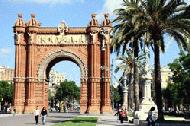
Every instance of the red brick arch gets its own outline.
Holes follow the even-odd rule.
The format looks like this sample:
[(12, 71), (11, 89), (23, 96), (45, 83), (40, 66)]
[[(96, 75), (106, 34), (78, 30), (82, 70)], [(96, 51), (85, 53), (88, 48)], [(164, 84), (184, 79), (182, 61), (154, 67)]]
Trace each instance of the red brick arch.
[[(49, 53), (51, 54), (49, 54), (43, 58), (38, 68), (38, 79), (39, 81), (45, 79), (46, 79), (44, 73), (46, 73), (46, 71), (45, 71), (47, 68), (50, 62), (56, 60), (55, 63), (59, 62), (63, 60), (68, 60), (73, 62), (77, 64), (80, 68), (81, 78), (87, 78), (87, 64), (84, 63), (80, 57), (81, 56), (80, 53), (76, 54), (62, 50), (57, 50), (55, 51)], [(50, 69), (52, 66), (53, 65), (50, 65)], [(54, 66), (54, 63), (53, 64)]]
[(77, 64), (80, 68), (80, 109), (80, 113), (109, 113), (113, 110), (111, 109), (110, 94), (110, 49), (110, 35), (111, 25), (107, 14), (104, 16), (106, 17), (100, 28), (94, 14), (93, 15), (88, 27), (67, 27), (63, 21), (59, 27), (41, 27), (39, 22), (35, 19), (35, 15), (32, 15), (30, 21), (27, 23), (23, 22), (22, 15), (19, 15), (14, 27), (16, 51), (15, 66), (14, 91), (14, 105), (19, 113), (31, 113), (36, 106), (48, 106), (48, 76), (49, 72), (53, 65), (63, 60), (69, 60)]

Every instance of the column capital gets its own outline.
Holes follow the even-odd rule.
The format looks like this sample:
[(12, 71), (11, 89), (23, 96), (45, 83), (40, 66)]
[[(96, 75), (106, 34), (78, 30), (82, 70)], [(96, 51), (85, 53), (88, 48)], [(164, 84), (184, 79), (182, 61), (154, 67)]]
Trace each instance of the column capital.
[(14, 77), (13, 80), (15, 83), (22, 82), (24, 83), (25, 81), (25, 77)]
[(100, 82), (100, 79), (102, 78), (98, 77), (91, 77), (87, 78), (90, 79), (87, 81), (92, 82)]

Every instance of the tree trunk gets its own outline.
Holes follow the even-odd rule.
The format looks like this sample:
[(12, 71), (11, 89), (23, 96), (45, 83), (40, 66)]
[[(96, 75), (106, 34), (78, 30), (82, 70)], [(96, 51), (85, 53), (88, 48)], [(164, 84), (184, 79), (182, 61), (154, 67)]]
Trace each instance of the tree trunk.
[(139, 74), (138, 71), (139, 73), (137, 61), (135, 59), (134, 62), (134, 97), (135, 107), (135, 111), (139, 111)]
[(154, 49), (155, 53), (154, 51), (155, 55), (155, 64), (154, 62), (155, 68), (155, 79), (154, 77), (155, 81), (155, 90), (156, 98), (156, 102), (158, 109), (158, 120), (164, 120), (164, 117), (162, 109), (163, 105), (162, 99), (161, 84), (161, 79), (160, 64), (160, 51), (159, 46), (157, 41), (154, 42), (155, 51)]
[(134, 97), (135, 107), (135, 111), (139, 111), (139, 73), (138, 62), (137, 64), (138, 60), (138, 53), (139, 51), (138, 46), (136, 40), (134, 43), (134, 47), (133, 45), (134, 49), (134, 74), (133, 72), (134, 78)]
[(129, 83), (128, 94), (129, 98), (128, 96), (128, 101), (129, 105), (128, 106), (128, 110), (133, 109), (135, 109), (133, 107), (134, 101), (134, 97), (133, 84), (133, 79), (132, 70), (134, 69), (131, 69), (129, 75)]

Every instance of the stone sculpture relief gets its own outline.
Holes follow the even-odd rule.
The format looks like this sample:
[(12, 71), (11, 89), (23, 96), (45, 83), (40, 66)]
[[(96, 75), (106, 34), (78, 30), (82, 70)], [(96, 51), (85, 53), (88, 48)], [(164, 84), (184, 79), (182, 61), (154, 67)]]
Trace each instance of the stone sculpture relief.
[(88, 42), (88, 36), (84, 34), (72, 35), (66, 35), (60, 34), (62, 35), (37, 35), (37, 42), (35, 43), (40, 44), (87, 44)]

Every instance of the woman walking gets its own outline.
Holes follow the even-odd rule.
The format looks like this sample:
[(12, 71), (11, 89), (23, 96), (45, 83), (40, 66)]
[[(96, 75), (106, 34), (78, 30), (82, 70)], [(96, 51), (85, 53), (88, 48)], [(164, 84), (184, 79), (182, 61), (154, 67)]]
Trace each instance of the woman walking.
[(45, 107), (43, 107), (41, 112), (42, 118), (42, 125), (45, 125), (47, 113), (47, 111)]
[[(35, 121), (35, 125), (37, 126), (38, 124), (38, 118), (40, 114), (40, 109), (39, 111), (38, 106), (36, 106), (36, 109), (34, 111)], [(15, 110), (16, 112), (16, 109)]]

